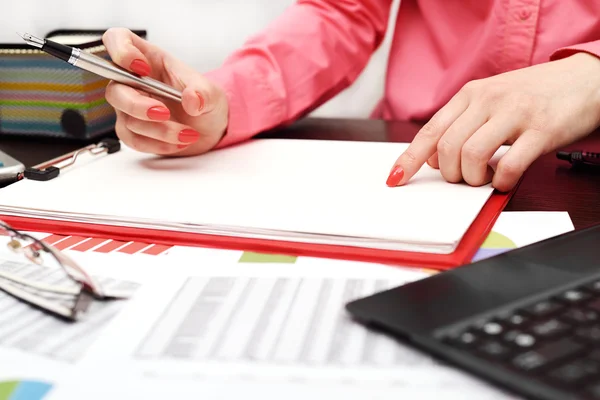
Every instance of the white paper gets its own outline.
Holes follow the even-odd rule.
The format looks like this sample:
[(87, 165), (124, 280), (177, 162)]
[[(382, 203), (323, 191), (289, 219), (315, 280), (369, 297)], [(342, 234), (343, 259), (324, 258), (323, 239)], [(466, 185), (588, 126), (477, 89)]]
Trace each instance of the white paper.
[[(103, 329), (119, 311), (124, 305), (125, 301), (94, 301), (85, 315), (76, 323), (66, 321), (44, 312), (0, 290), (0, 347), (9, 348), (25, 353), (33, 354), (58, 361), (70, 363), (76, 362), (93, 342), (101, 334)], [(23, 262), (15, 257), (0, 257), (0, 271), (7, 272), (34, 282), (61, 286), (69, 283), (69, 279), (61, 269), (45, 269), (41, 266)], [(107, 290), (123, 282), (111, 279), (101, 278), (98, 282)], [(132, 284), (133, 292), (138, 285)]]
[[(49, 182), (24, 180), (3, 189), (0, 204), (1, 213), (67, 220), (252, 237), (443, 253), (452, 252), (491, 194), (492, 186), (472, 187), (465, 184), (450, 184), (444, 180), (439, 171), (425, 165), (407, 186), (388, 188), (385, 181), (393, 163), (408, 145), (403, 143), (392, 143), (263, 139), (251, 141), (196, 157), (186, 158), (161, 158), (137, 152), (124, 147), (120, 152), (85, 162)], [(53, 193), (40, 197), (39, 193)]]
[[(64, 251), (92, 274), (139, 282), (143, 285), (134, 298), (126, 302), (115, 315), (100, 324), (88, 337), (80, 336), (72, 343), (76, 356), (64, 358), (43, 350), (49, 342), (62, 343), (62, 354), (69, 354), (67, 338), (88, 329), (88, 325), (50, 329), (46, 337), (30, 349), (0, 346), (0, 383), (16, 380), (37, 394), (49, 390), (44, 400), (97, 399), (232, 398), (291, 399), (329, 399), (333, 396), (350, 400), (379, 399), (431, 399), (443, 393), (444, 399), (509, 399), (513, 397), (460, 370), (439, 364), (425, 354), (367, 330), (361, 325), (349, 321), (342, 305), (345, 298), (365, 295), (389, 285), (397, 285), (430, 276), (423, 271), (367, 263), (300, 257), (292, 264), (237, 263), (243, 252), (175, 246), (161, 255)], [(503, 212), (491, 231), (504, 235), (518, 247), (572, 230), (573, 225), (567, 213)], [(19, 312), (19, 318), (10, 318), (8, 307), (0, 316), (0, 330), (32, 314)], [(42, 331), (39, 325), (54, 326), (41, 318), (22, 333), (26, 337)], [(210, 297), (201, 291), (211, 282), (230, 282), (229, 288), (220, 284)], [(272, 295), (277, 284), (280, 288), (278, 300)], [(33, 233), (38, 238), (48, 237), (48, 233)], [(266, 319), (268, 309), (273, 310)]]
[(551, 212), (529, 211), (514, 211), (512, 212), (502, 212), (492, 228), (492, 231), (502, 234), (508, 238), (514, 243), (516, 247), (521, 247), (541, 241), (574, 230), (574, 226), (568, 212)]
[[(399, 344), (389, 337), (371, 332), (350, 320), (343, 307), (344, 302), (388, 287), (423, 278), (428, 274), (397, 268), (379, 269), (374, 273), (365, 268), (342, 274), (337, 267), (314, 269), (305, 277), (298, 268), (280, 265), (216, 265), (199, 267), (192, 264), (172, 267), (170, 273), (154, 281), (148, 280), (137, 296), (95, 343), (72, 377), (80, 385), (63, 385), (49, 399), (77, 399), (87, 390), (86, 398), (128, 398), (163, 399), (167, 393), (173, 398), (192, 398), (231, 399), (235, 398), (294, 399), (308, 398), (323, 399), (335, 394), (350, 399), (395, 399), (399, 396), (417, 398), (443, 391), (447, 398), (460, 399), (467, 393), (480, 399), (509, 399), (508, 395), (461, 371), (441, 364), (416, 350)], [(90, 391), (91, 381), (100, 379), (111, 384), (97, 385)]]
[(515, 212), (504, 212), (499, 216), (486, 240), (473, 258), (473, 262), (486, 258), (517, 248), (529, 245), (573, 230), (574, 226), (567, 212), (538, 212), (519, 211)]

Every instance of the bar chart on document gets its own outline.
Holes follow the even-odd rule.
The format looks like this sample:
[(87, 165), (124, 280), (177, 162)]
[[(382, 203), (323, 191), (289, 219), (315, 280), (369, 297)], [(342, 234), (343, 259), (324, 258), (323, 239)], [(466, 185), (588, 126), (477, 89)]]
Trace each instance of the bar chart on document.
[(410, 349), (398, 345), (387, 337), (369, 332), (350, 321), (343, 310), (346, 302), (365, 294), (393, 287), (398, 281), (382, 279), (354, 279), (287, 277), (189, 277), (137, 350), (137, 359), (181, 360), (215, 362), (250, 362), (255, 365), (330, 367), (373, 366), (383, 367), (404, 364), (414, 367), (434, 362)]

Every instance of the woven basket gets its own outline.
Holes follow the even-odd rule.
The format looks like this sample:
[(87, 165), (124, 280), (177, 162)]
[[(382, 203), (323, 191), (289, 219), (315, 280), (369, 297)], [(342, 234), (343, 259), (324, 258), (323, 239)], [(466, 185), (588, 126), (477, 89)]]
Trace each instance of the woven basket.
[[(113, 133), (116, 117), (113, 108), (105, 101), (105, 91), (108, 80), (97, 75), (78, 68), (25, 44), (21, 45), (0, 45), (0, 135), (64, 138), (83, 140), (92, 140)], [(90, 30), (57, 30), (48, 34), (45, 38), (69, 37), (86, 39), (80, 43), (65, 43), (109, 60), (108, 54), (100, 38), (104, 31)], [(144, 38), (146, 31), (133, 31)]]

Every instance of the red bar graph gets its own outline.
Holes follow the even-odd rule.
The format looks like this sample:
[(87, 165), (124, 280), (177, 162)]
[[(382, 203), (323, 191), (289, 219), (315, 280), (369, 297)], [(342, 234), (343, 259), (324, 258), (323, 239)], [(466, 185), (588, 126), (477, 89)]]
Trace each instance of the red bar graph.
[(120, 252), (128, 254), (134, 254), (147, 247), (151, 245), (150, 244), (141, 242), (133, 242), (119, 249), (118, 252)]
[(121, 247), (127, 243), (128, 242), (125, 242), (112, 240), (107, 243), (94, 250), (96, 252), (104, 253), (108, 253), (113, 251)]
[(173, 247), (171, 246), (161, 245), (157, 245), (155, 244), (148, 248), (141, 253), (145, 254), (154, 255), (159, 255), (163, 253), (169, 249)]
[(102, 253), (109, 253), (115, 251), (121, 253), (133, 255), (134, 254), (159, 255), (163, 254), (174, 246), (161, 245), (142, 242), (127, 242), (101, 238), (89, 238), (78, 236), (65, 236), (52, 234), (42, 239), (45, 243), (53, 245), (60, 250), (65, 250), (65, 249), (82, 252), (90, 251)]
[(86, 240), (86, 238), (78, 236), (70, 236), (65, 239), (58, 242), (53, 246), (59, 250), (63, 250), (73, 246), (80, 243), (85, 240)]
[(83, 252), (87, 251), (107, 241), (107, 239), (99, 238), (91, 238), (88, 240), (84, 241), (77, 245), (71, 248), (71, 250)]

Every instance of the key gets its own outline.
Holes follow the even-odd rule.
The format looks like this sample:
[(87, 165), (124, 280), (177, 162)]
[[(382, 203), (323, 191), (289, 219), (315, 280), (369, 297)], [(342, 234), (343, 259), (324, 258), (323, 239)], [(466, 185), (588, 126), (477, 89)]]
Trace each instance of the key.
[(555, 338), (566, 333), (570, 330), (570, 326), (566, 324), (555, 318), (537, 323), (531, 327), (531, 333), (538, 337), (543, 338)]
[(513, 359), (513, 366), (526, 372), (532, 372), (548, 366), (565, 358), (576, 355), (578, 353), (584, 350), (584, 347), (580, 344), (568, 338), (558, 340), (543, 345), (538, 348), (519, 355)]
[(452, 344), (464, 348), (469, 348), (473, 347), (481, 342), (480, 338), (472, 332), (467, 331), (457, 335), (459, 336), (449, 338), (448, 341)]
[(595, 281), (597, 282), (594, 282), (585, 286), (585, 290), (586, 289), (592, 292), (600, 293), (600, 281)]
[(556, 300), (569, 304), (575, 304), (587, 300), (593, 296), (581, 290), (573, 289), (565, 292), (558, 296)]
[(513, 330), (506, 333), (503, 338), (506, 342), (522, 348), (526, 348), (530, 347), (534, 345), (536, 341), (532, 335), (517, 330)]
[(597, 362), (587, 359), (580, 359), (569, 363), (551, 372), (549, 375), (552, 379), (556, 379), (561, 383), (567, 385), (581, 385), (586, 380), (592, 377), (600, 372), (600, 366)]
[(598, 343), (600, 342), (600, 325), (595, 325), (588, 327), (584, 327), (577, 329), (575, 333), (577, 337), (585, 341), (591, 342)]
[(543, 318), (551, 315), (563, 309), (563, 306), (559, 303), (549, 300), (545, 301), (542, 301), (532, 305), (523, 309), (524, 312), (535, 317)]
[(497, 322), (495, 322), (491, 321), (486, 323), (481, 327), (481, 331), (486, 335), (495, 336), (499, 335), (504, 332), (504, 328)]
[(565, 320), (565, 321), (577, 324), (585, 324), (594, 322), (599, 319), (599, 315), (596, 311), (576, 308), (568, 309), (564, 314), (561, 315), (561, 319)]
[(600, 349), (593, 349), (587, 356), (588, 358), (599, 363), (600, 363)]
[(486, 355), (496, 359), (500, 359), (508, 357), (511, 353), (510, 349), (506, 346), (496, 341), (487, 341), (479, 347), (479, 351)]
[(587, 389), (587, 392), (592, 399), (600, 399), (600, 383), (598, 383), (591, 386)]
[(596, 298), (588, 303), (587, 305), (586, 303), (586, 307), (593, 310), (597, 312), (600, 312), (600, 298)]
[(529, 320), (530, 319), (523, 314), (521, 313), (515, 313), (504, 319), (504, 322), (509, 325), (515, 327), (519, 327), (525, 325)]

